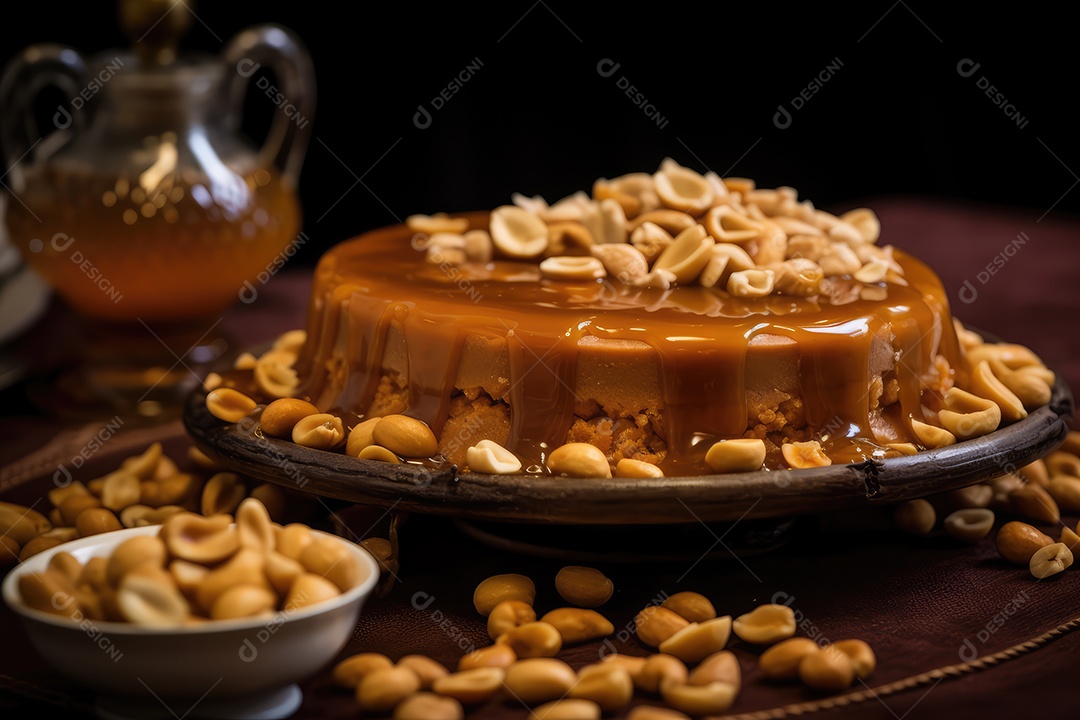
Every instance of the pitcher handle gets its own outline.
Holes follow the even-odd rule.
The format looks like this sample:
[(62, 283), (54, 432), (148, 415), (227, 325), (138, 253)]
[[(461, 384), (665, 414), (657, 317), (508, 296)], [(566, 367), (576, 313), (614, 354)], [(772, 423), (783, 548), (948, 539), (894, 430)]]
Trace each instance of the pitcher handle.
[[(70, 47), (57, 44), (42, 43), (28, 47), (9, 61), (0, 80), (0, 108), (4, 109), (0, 123), (0, 146), (9, 169), (23, 161), (25, 157), (44, 137), (38, 131), (34, 103), (43, 88), (53, 86), (59, 89), (70, 106), (76, 99), (86, 82), (86, 64), (82, 54)], [(73, 124), (78, 131), (85, 126), (84, 113), (71, 111), (61, 103), (52, 117), (52, 122), (58, 132), (66, 132)]]
[(244, 97), (251, 77), (263, 64), (274, 71), (280, 87), (275, 89), (267, 81), (266, 93), (276, 106), (267, 138), (259, 152), (264, 166), (272, 163), (280, 169), (285, 179), (295, 188), (309, 143), (315, 107), (315, 75), (310, 55), (300, 39), (289, 29), (275, 24), (262, 24), (243, 30), (228, 43), (223, 55), (227, 68), (236, 69), (230, 88), (232, 112), (229, 117), (234, 132), (238, 130)]

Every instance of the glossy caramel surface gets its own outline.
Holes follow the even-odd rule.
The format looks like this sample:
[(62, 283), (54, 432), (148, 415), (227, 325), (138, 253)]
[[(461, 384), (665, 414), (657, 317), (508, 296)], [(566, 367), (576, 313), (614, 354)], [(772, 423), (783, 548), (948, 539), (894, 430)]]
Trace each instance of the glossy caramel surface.
[[(387, 329), (393, 320), (401, 324), (408, 358), (409, 414), (423, 420), (438, 433), (447, 417), (463, 343), (470, 334), (505, 339), (511, 376), (506, 398), (512, 417), (507, 447), (530, 463), (542, 464), (545, 454), (564, 442), (578, 400), (587, 398), (588, 389), (576, 387), (576, 365), (583, 337), (631, 342), (655, 353), (660, 368), (663, 427), (659, 431), (669, 446), (663, 466), (667, 474), (703, 472), (703, 452), (717, 439), (740, 437), (747, 432), (746, 364), (748, 347), (755, 338), (796, 343), (807, 426), (815, 429), (834, 462), (865, 457), (881, 439), (872, 433), (871, 368), (883, 356), (899, 384), (899, 398), (887, 420), (898, 441), (911, 440), (908, 418), (923, 419), (937, 401), (926, 393), (938, 378), (934, 359), (943, 355), (952, 371), (959, 367), (959, 349), (944, 290), (934, 272), (914, 257), (894, 251), (908, 285), (878, 283), (873, 301), (859, 295), (864, 285), (848, 278), (828, 279), (824, 294), (808, 297), (774, 295), (759, 299), (734, 298), (721, 289), (686, 286), (667, 290), (635, 288), (614, 279), (569, 282), (542, 279), (536, 261), (496, 260), (487, 264), (440, 265), (425, 259), (424, 238), (397, 226), (373, 231), (337, 246), (325, 255), (317, 268), (309, 316), (309, 339), (298, 365), (305, 393), (314, 398), (324, 391), (332, 367), (345, 375), (333, 406), (360, 413), (369, 405), (379, 379)], [(473, 227), (486, 227), (486, 213), (469, 214)], [(619, 362), (620, 352), (611, 347), (612, 363)]]

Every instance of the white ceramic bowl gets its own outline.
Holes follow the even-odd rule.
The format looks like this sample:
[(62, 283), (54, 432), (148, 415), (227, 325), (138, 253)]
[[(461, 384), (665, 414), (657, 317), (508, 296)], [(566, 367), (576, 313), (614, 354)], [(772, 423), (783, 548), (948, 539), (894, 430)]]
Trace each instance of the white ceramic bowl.
[(314, 531), (344, 544), (366, 573), (364, 581), (337, 598), (296, 610), (282, 610), (271, 618), (210, 621), (199, 626), (171, 629), (149, 628), (121, 622), (75, 620), (26, 607), (19, 596), (18, 579), (25, 574), (44, 571), (55, 552), (68, 551), (83, 563), (93, 556), (110, 554), (122, 541), (135, 536), (157, 534), (161, 526), (147, 526), (116, 531), (73, 541), (37, 554), (10, 570), (1, 588), (5, 602), (22, 617), (32, 643), (47, 662), (74, 681), (99, 693), (98, 710), (103, 717), (173, 717), (264, 718), (287, 717), (299, 707), (302, 696), (296, 683), (316, 674), (339, 653), (351, 637), (363, 605), (379, 579), (379, 565), (365, 549), (340, 537)]

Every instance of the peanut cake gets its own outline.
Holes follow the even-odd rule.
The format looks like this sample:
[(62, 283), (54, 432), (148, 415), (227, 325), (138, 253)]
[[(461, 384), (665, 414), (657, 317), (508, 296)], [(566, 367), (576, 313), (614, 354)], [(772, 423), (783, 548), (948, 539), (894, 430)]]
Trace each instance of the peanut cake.
[[(559, 447), (585, 448), (600, 473), (682, 476), (726, 471), (807, 467), (918, 452), (990, 432), (1048, 401), (1054, 376), (1031, 350), (1018, 345), (985, 342), (952, 317), (943, 283), (925, 263), (888, 243), (873, 210), (861, 207), (839, 215), (820, 210), (790, 187), (758, 188), (752, 180), (702, 174), (666, 158), (656, 171), (607, 179), (555, 203), (514, 194), (511, 203), (484, 213), (413, 215), (404, 224), (372, 231), (328, 250), (316, 268), (306, 328), (290, 354), (275, 351), (260, 359), (265, 397), (303, 397), (322, 413), (341, 419), (344, 436), (366, 419), (402, 414), (422, 422), (438, 440), (435, 460), (492, 472), (553, 472)], [(494, 447), (509, 465), (470, 467), (477, 447)]]

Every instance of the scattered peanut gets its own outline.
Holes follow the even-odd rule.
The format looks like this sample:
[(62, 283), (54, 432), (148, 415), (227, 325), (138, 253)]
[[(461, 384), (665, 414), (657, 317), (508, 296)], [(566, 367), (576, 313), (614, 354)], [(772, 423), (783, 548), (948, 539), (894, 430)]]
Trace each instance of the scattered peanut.
[(557, 574), (555, 580), (555, 586), (559, 595), (569, 603), (586, 608), (596, 608), (607, 602), (614, 592), (614, 583), (597, 569), (583, 566), (565, 566)]
[(675, 612), (690, 622), (703, 622), (718, 617), (715, 608), (707, 598), (699, 593), (691, 591), (682, 591), (670, 596), (662, 602), (662, 606)]
[(947, 516), (943, 522), (943, 526), (949, 535), (966, 542), (976, 543), (988, 535), (994, 524), (995, 518), (994, 512), (986, 508), (967, 508), (954, 511)]
[(829, 645), (816, 652), (812, 652), (805, 655), (799, 665), (799, 678), (808, 686), (817, 689), (835, 691), (846, 689), (850, 686), (856, 677), (854, 664), (851, 657), (835, 647)]
[(535, 585), (531, 579), (523, 575), (510, 573), (492, 576), (481, 582), (474, 591), (473, 598), (474, 607), (480, 615), (487, 617), (498, 604), (506, 600), (518, 600), (530, 605), (534, 602), (536, 593)]
[(693, 622), (681, 629), (659, 644), (658, 648), (660, 652), (672, 655), (689, 664), (697, 663), (709, 656), (722, 650), (726, 645), (733, 627), (733, 621), (729, 615), (699, 622)]
[(767, 645), (775, 643), (793, 636), (796, 629), (796, 621), (793, 610), (787, 605), (772, 603), (760, 605), (750, 612), (739, 616), (732, 622), (731, 627), (734, 632), (740, 639), (753, 644)]
[(551, 657), (520, 659), (506, 670), (503, 683), (510, 695), (527, 704), (539, 704), (562, 698), (577, 684), (577, 675), (565, 661)]
[(1031, 525), (1020, 521), (1011, 521), (1004, 524), (998, 531), (996, 538), (996, 544), (998, 551), (1002, 558), (1011, 563), (1023, 565), (1028, 565), (1034, 554), (1040, 549), (1050, 545), (1054, 542), (1050, 537)]
[(792, 680), (799, 677), (799, 668), (803, 658), (810, 654), (818, 652), (821, 648), (817, 643), (809, 638), (801, 637), (792, 637), (773, 645), (764, 651), (760, 657), (759, 666), (765, 677), (778, 680)]
[(512, 629), (526, 623), (535, 622), (537, 618), (536, 612), (530, 603), (519, 600), (504, 600), (497, 604), (488, 615), (487, 626), (488, 633), (492, 640), (495, 640)]
[(1039, 579), (1043, 579), (1059, 573), (1071, 566), (1073, 562), (1073, 552), (1064, 544), (1059, 542), (1048, 545), (1037, 550), (1032, 556), (1029, 562), (1029, 570), (1033, 576)]
[(927, 499), (920, 498), (909, 500), (899, 504), (894, 511), (893, 518), (894, 523), (903, 531), (916, 535), (928, 535), (934, 528), (936, 524), (936, 512), (932, 504)]
[(651, 647), (657, 648), (664, 642), (681, 630), (689, 626), (688, 621), (670, 609), (657, 605), (650, 605), (639, 612), (635, 619), (635, 625), (637, 636), (642, 642)]
[(556, 608), (543, 615), (539, 620), (550, 624), (556, 628), (561, 635), (563, 644), (571, 644), (585, 642), (611, 635), (614, 631), (614, 626), (608, 619), (594, 610), (576, 607)]

